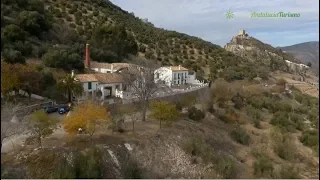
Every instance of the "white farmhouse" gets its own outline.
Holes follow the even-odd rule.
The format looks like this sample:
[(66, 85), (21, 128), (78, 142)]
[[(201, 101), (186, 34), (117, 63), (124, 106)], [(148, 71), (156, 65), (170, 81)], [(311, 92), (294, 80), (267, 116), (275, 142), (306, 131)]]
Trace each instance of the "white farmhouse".
[(166, 85), (170, 86), (175, 85), (192, 84), (198, 81), (195, 79), (196, 74), (194, 71), (190, 71), (186, 68), (185, 68), (180, 65), (178, 66), (176, 66), (162, 67), (156, 70), (155, 71), (155, 76), (154, 78), (156, 82), (161, 81), (163, 81)]
[(75, 76), (78, 81), (82, 83), (84, 92), (84, 97), (89, 98), (104, 100), (113, 97), (119, 97), (124, 99), (129, 98), (131, 96), (129, 92), (126, 92), (126, 88), (123, 84), (123, 80), (121, 75), (117, 73), (98, 73), (94, 74), (79, 74)]

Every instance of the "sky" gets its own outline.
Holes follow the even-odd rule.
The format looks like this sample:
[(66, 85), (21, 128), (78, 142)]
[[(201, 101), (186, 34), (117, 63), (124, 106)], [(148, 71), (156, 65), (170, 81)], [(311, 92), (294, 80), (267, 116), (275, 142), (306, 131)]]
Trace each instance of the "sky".
[[(146, 18), (157, 27), (184, 33), (201, 38), (223, 47), (227, 43), (231, 40), (232, 36), (236, 35), (240, 29), (244, 29), (249, 35), (273, 46), (286, 46), (309, 41), (319, 41), (319, 0), (109, 0), (114, 4), (129, 12), (133, 12), (135, 16), (145, 19)], [(290, 18), (251, 18), (251, 12), (259, 12), (276, 13), (280, 12), (291, 13), (300, 13), (300, 17)], [(225, 16), (228, 11), (233, 12), (233, 18), (229, 19)]]

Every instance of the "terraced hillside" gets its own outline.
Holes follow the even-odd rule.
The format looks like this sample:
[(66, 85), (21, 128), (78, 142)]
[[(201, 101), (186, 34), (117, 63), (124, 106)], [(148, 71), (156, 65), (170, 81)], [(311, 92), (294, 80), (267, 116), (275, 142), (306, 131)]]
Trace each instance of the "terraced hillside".
[(182, 64), (187, 67), (197, 71), (201, 74), (209, 75), (209, 71), (208, 67), (211, 62), (220, 62), (220, 64), (245, 61), (231, 53), (227, 52), (219, 46), (195, 37), (176, 32), (154, 27), (152, 23), (134, 16), (133, 14), (125, 11), (108, 1), (100, 0), (32, 0), (30, 1), (24, 0), (1, 1), (1, 22), (2, 36), (1, 40), (2, 44), (1, 49), (3, 53), (3, 59), (13, 62), (19, 62), (26, 58), (39, 58), (43, 60), (46, 66), (62, 68), (67, 70), (73, 68), (82, 70), (83, 66), (82, 62), (84, 43), (90, 43), (91, 47), (91, 58), (96, 61), (105, 62), (116, 62), (123, 61), (130, 54), (132, 54), (160, 61), (164, 65), (173, 65)]

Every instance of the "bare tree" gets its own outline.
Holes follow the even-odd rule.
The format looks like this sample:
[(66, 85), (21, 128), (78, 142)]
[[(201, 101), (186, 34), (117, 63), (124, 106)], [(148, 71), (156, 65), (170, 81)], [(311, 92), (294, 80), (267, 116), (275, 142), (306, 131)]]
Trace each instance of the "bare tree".
[(163, 85), (154, 81), (154, 71), (160, 66), (150, 60), (146, 60), (134, 58), (132, 62), (135, 64), (133, 65), (128, 67), (120, 72), (123, 76), (124, 84), (127, 88), (132, 94), (133, 97), (138, 99), (138, 106), (140, 107), (142, 115), (142, 120), (146, 122), (146, 114), (149, 104), (150, 100), (155, 94)]
[[(5, 139), (7, 139), (12, 136), (20, 134), (24, 132), (25, 128), (24, 124), (19, 120), (16, 114), (16, 110), (20, 108), (20, 106), (18, 105), (6, 102), (7, 103), (2, 104), (1, 107), (1, 148), (2, 150), (2, 145)], [(24, 112), (21, 114), (20, 112), (20, 116), (24, 116), (23, 117), (27, 114)]]
[(141, 112), (137, 112), (136, 109), (137, 108), (132, 108), (134, 109), (130, 109), (132, 110), (128, 112), (128, 114), (130, 118), (132, 125), (132, 131), (135, 131), (135, 123), (140, 120), (142, 119), (142, 114)]

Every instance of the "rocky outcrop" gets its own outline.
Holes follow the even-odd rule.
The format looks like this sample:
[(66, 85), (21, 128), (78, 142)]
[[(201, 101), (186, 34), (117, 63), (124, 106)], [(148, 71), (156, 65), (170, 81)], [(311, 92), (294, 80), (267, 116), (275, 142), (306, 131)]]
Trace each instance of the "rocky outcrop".
[(240, 30), (238, 34), (231, 39), (231, 41), (224, 46), (224, 49), (249, 60), (250, 61), (255, 63), (259, 65), (263, 65), (275, 70), (289, 70), (289, 69), (285, 61), (286, 60), (288, 60), (292, 62), (296, 62), (296, 61), (292, 55), (284, 52), (280, 49), (277, 49), (256, 39), (253, 37), (248, 35), (244, 30)]

